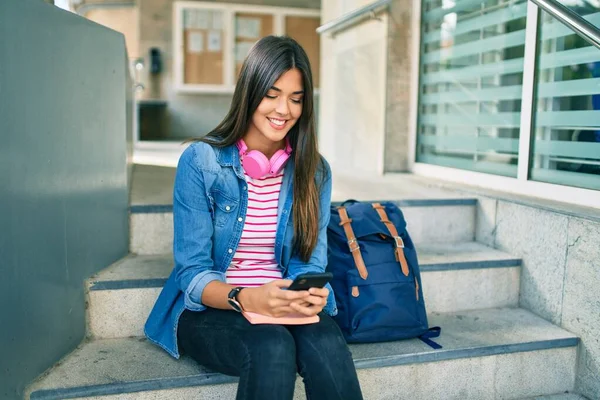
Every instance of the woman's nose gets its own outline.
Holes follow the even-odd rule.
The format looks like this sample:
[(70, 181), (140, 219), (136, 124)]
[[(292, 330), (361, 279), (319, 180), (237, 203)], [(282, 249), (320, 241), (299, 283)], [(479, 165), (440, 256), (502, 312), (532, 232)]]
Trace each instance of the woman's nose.
[(279, 100), (275, 111), (279, 114), (282, 115), (287, 115), (289, 112), (289, 106), (287, 102), (287, 100), (282, 98), (282, 99)]

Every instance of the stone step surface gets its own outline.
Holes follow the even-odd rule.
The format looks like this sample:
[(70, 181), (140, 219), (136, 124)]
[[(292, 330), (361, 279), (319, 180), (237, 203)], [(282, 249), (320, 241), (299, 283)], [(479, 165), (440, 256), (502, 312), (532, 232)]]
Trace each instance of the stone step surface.
[(586, 400), (588, 399), (580, 395), (574, 393), (570, 393), (566, 392), (567, 393), (563, 393), (545, 396), (539, 396), (531, 397), (524, 399), (520, 399), (523, 400)]
[[(458, 243), (474, 240), (476, 199), (472, 196), (430, 185), (427, 181), (409, 174), (388, 174), (381, 176), (361, 176), (359, 171), (339, 171), (333, 170), (332, 202), (340, 202), (350, 199), (362, 201), (392, 201), (401, 207), (407, 219), (409, 231), (415, 243), (438, 242)], [(172, 168), (144, 165), (134, 165), (131, 192), (130, 251), (136, 254), (164, 254), (172, 251), (173, 226), (172, 217), (172, 195), (176, 169)]]
[[(444, 347), (436, 351), (417, 339), (373, 344), (358, 344), (350, 346), (358, 370), (364, 397), (368, 399), (461, 399), (519, 399), (568, 392), (574, 387), (577, 337), (522, 309), (504, 308), (430, 315), (430, 324), (442, 326), (442, 335), (436, 341)], [(193, 398), (212, 399), (235, 398), (236, 378), (209, 371), (185, 357), (177, 362), (159, 348), (142, 338), (120, 338), (88, 341), (81, 345), (29, 388), (27, 397), (36, 400), (80, 398), (117, 399), (174, 399)], [(299, 378), (295, 398), (300, 399), (306, 398)]]
[[(425, 199), (415, 200), (407, 199), (394, 202), (402, 209), (408, 224), (408, 230), (415, 243), (460, 243), (474, 240), (476, 219), (476, 200), (472, 198), (450, 198), (446, 199)], [(132, 205), (130, 219), (130, 251), (135, 254), (143, 255), (164, 254), (172, 251), (173, 232), (172, 205)]]
[[(451, 312), (467, 310), (506, 307), (516, 307), (518, 302), (520, 275), (520, 260), (505, 253), (474, 242), (455, 244), (433, 244), (423, 245), (418, 248), (422, 274), (422, 281), (425, 299), (428, 312)], [(129, 256), (94, 276), (88, 282), (88, 307), (89, 335), (96, 338), (113, 338), (143, 335), (143, 324), (173, 267), (172, 254), (155, 256)]]

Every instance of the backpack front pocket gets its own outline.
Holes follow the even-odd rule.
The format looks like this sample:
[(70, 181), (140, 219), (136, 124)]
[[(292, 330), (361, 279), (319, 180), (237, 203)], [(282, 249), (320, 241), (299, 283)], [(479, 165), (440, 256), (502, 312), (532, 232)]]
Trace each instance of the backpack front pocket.
[(361, 278), (356, 269), (349, 270), (347, 275), (350, 316), (350, 335), (360, 334), (371, 331), (400, 328), (414, 328), (422, 325), (419, 318), (416, 299), (415, 280), (411, 272), (408, 277), (402, 273), (399, 263), (395, 262), (368, 266), (368, 279)]

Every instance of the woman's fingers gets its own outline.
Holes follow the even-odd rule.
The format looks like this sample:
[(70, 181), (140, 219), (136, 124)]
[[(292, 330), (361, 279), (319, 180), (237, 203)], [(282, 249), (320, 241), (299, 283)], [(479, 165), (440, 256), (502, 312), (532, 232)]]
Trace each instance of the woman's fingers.
[(282, 304), (281, 306), (273, 308), (273, 315), (278, 317), (286, 315), (292, 313), (299, 313), (308, 316), (312, 316), (318, 314), (324, 307), (326, 303), (326, 298), (321, 297), (317, 296), (309, 296), (302, 299), (294, 300), (286, 304)]
[(314, 304), (307, 302), (303, 300), (295, 300), (297, 301), (293, 301), (302, 306), (308, 307)]
[(272, 314), (272, 316), (277, 317), (283, 317), (293, 313), (297, 313), (298, 312), (291, 307), (289, 306), (282, 306), (284, 307), (280, 307), (273, 309)]
[(293, 282), (290, 280), (277, 280), (272, 282), (272, 291), (270, 291), (270, 297), (272, 297), (284, 300), (290, 301), (303, 298), (309, 296), (308, 291), (304, 290), (305, 291), (284, 290)]
[(294, 302), (290, 304), (290, 306), (293, 310), (304, 315), (308, 316), (312, 316), (317, 314), (322, 311), (323, 307), (323, 305), (316, 305), (304, 306), (296, 302)]
[(327, 299), (327, 298), (329, 294), (329, 290), (326, 288), (311, 288), (310, 290), (309, 288), (309, 293), (314, 296), (318, 296)]
[(315, 315), (322, 310), (326, 303), (329, 294), (329, 290), (325, 288), (312, 288), (308, 290), (296, 291), (286, 290), (292, 282), (291, 280), (282, 280), (273, 281), (264, 285), (264, 296), (262, 302), (266, 308), (263, 312), (273, 316), (282, 316), (292, 313), (299, 313), (309, 316)]
[(279, 280), (275, 280), (271, 282), (270, 283), (275, 286), (283, 289), (289, 287), (293, 281), (288, 279), (281, 279)]
[[(272, 298), (267, 301), (267, 303), (268, 307), (274, 310), (275, 309), (283, 307), (289, 307), (291, 301), (286, 299)], [(291, 300), (294, 301), (305, 301), (302, 299), (297, 299), (295, 300)]]
[(293, 304), (294, 303), (307, 306), (317, 305), (318, 306), (325, 306), (327, 298), (316, 296), (308, 296), (308, 297), (298, 300), (293, 301)]
[(284, 290), (278, 289), (278, 292), (275, 293), (276, 298), (285, 300), (290, 301), (306, 298), (310, 296), (309, 292), (305, 290), (301, 291)]

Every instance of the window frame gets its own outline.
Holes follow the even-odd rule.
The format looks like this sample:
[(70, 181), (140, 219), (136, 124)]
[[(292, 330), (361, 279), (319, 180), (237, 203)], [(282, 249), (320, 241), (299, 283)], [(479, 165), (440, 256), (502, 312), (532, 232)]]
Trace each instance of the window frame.
[(422, 0), (413, 0), (413, 13), (412, 26), (413, 38), (411, 46), (413, 56), (411, 70), (413, 77), (411, 91), (408, 160), (408, 168), (410, 172), (421, 176), (518, 195), (524, 195), (569, 204), (600, 209), (600, 190), (589, 189), (542, 182), (531, 180), (530, 171), (535, 100), (534, 93), (536, 75), (537, 49), (539, 41), (540, 8), (532, 2), (528, 2), (525, 52), (524, 59), (524, 69), (522, 93), (522, 104), (520, 122), (520, 133), (518, 167), (518, 174), (516, 178), (417, 162), (417, 139), (418, 131), (421, 61), (420, 57), (421, 33)]
[[(286, 31), (285, 22), (287, 16), (306, 17), (321, 17), (321, 9), (310, 9), (283, 7), (237, 4), (227, 4), (207, 2), (183, 1), (175, 1), (173, 9), (173, 23), (174, 85), (176, 93), (199, 94), (233, 94), (235, 87), (234, 79), (235, 73), (235, 56), (234, 52), (235, 46), (235, 17), (236, 13), (264, 14), (273, 16), (274, 35), (284, 35)], [(223, 27), (223, 84), (190, 84), (184, 82), (184, 60), (183, 37), (184, 33), (183, 24), (183, 12), (186, 9), (222, 11), (224, 16)]]

